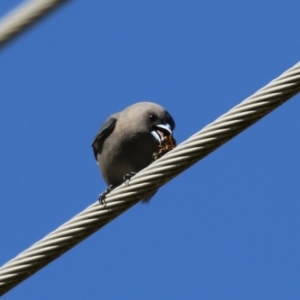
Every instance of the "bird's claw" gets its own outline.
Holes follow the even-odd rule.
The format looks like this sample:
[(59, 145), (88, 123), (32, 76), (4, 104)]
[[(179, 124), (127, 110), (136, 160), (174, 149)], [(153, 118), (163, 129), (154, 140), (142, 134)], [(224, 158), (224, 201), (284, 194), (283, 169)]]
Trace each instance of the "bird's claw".
[(126, 174), (123, 176), (123, 182), (127, 185), (128, 185), (131, 178), (135, 175), (137, 174), (134, 172), (130, 172)]
[(105, 201), (106, 197), (115, 187), (112, 185), (110, 185), (103, 193), (99, 194), (98, 200), (100, 204), (101, 204), (105, 206), (106, 202)]

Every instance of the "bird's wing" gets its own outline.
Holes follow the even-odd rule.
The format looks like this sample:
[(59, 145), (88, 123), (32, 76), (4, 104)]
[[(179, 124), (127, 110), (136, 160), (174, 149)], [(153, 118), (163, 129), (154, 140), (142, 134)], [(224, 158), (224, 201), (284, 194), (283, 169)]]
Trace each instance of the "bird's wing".
[(97, 153), (101, 153), (103, 144), (105, 140), (113, 131), (115, 127), (117, 120), (117, 119), (112, 117), (105, 121), (105, 122), (100, 129), (97, 134), (92, 144), (93, 149), (96, 160), (97, 160)]

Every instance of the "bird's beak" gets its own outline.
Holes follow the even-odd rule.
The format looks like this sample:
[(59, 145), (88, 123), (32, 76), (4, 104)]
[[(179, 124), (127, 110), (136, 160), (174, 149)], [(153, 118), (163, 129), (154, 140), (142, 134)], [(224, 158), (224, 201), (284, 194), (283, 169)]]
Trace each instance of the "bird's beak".
[(154, 130), (150, 132), (159, 143), (160, 144), (162, 144), (162, 142), (166, 136), (172, 136), (173, 134), (171, 127), (169, 124), (158, 124), (153, 126)]

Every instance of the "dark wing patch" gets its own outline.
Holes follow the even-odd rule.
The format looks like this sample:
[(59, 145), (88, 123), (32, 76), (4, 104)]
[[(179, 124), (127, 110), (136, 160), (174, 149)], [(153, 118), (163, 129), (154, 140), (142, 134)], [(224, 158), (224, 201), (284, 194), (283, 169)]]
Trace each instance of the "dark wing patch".
[(113, 131), (115, 127), (117, 120), (116, 118), (109, 118), (109, 119), (105, 121), (105, 122), (100, 129), (97, 134), (92, 144), (93, 149), (96, 160), (97, 160), (97, 153), (101, 153), (104, 141)]

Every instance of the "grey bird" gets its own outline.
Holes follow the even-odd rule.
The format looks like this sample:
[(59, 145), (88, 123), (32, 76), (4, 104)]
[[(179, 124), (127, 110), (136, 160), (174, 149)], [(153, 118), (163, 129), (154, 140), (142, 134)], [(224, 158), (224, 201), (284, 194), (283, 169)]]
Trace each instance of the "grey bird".
[[(98, 132), (92, 144), (93, 151), (97, 162), (104, 179), (109, 186), (105, 192), (99, 196), (100, 203), (104, 203), (106, 195), (114, 188), (127, 181), (138, 172), (149, 165), (154, 160), (153, 155), (158, 152), (166, 137), (171, 137), (175, 145), (175, 141), (173, 137), (173, 131), (175, 127), (175, 123), (172, 117), (164, 108), (157, 104), (149, 102), (141, 102), (132, 105), (120, 112), (112, 115), (107, 119)], [(155, 192), (148, 197), (141, 202), (148, 202), (155, 193)]]

